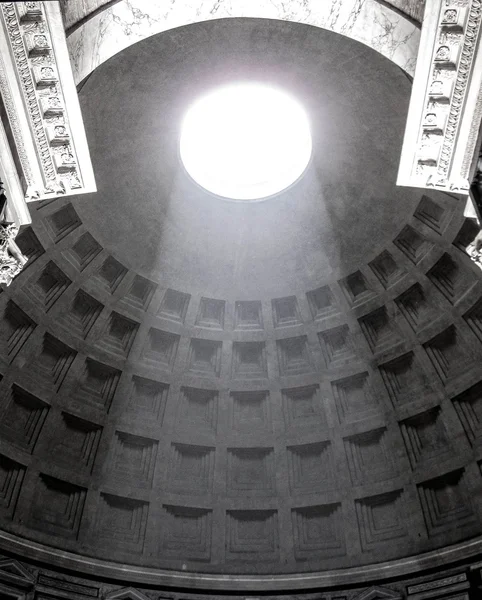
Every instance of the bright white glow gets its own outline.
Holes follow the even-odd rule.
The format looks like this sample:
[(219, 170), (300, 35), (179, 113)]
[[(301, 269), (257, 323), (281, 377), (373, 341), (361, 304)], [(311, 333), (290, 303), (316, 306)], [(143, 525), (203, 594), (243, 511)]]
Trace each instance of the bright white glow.
[(280, 192), (299, 178), (309, 163), (312, 147), (309, 121), (305, 112), (296, 100), (281, 90), (264, 85), (249, 83), (239, 83), (216, 89), (200, 99), (189, 109), (182, 125), (180, 144), (181, 159), (188, 173), (202, 187), (217, 195), (238, 200), (252, 200), (266, 197)]

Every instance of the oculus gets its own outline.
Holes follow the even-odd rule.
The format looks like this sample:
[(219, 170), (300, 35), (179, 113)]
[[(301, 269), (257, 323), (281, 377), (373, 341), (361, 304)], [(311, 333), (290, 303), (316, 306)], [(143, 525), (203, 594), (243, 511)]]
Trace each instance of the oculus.
[(180, 156), (185, 169), (194, 181), (206, 190), (221, 197), (242, 201), (249, 201), (263, 199), (283, 191), (300, 178), (310, 162), (312, 147), (309, 119), (302, 106), (294, 97), (280, 89), (263, 84), (239, 82), (214, 89), (194, 102), (187, 112), (182, 124), (180, 140)]

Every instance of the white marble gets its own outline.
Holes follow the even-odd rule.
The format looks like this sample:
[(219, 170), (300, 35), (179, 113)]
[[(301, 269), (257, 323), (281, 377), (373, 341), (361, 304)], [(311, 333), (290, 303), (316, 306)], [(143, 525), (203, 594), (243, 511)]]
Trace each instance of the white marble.
[(421, 31), (411, 21), (375, 0), (122, 0), (89, 20), (69, 36), (68, 45), (75, 79), (78, 83), (103, 62), (130, 45), (157, 33), (188, 24), (214, 19), (240, 17), (279, 19), (317, 26), (348, 36), (373, 48), (394, 62), (412, 76), (414, 72)]
[(424, 12), (425, 6), (425, 0), (386, 0), (397, 9), (408, 15), (413, 19), (419, 23), (421, 23), (423, 19)]
[[(78, 22), (87, 17), (110, 2), (110, 0), (60, 0), (60, 5), (64, 19), (65, 29), (68, 30)], [(394, 0), (397, 1), (406, 1), (404, 0)]]
[(482, 37), (482, 6), (479, 0), (427, 0), (416, 72), (413, 85), (397, 181), (398, 185), (436, 189), (463, 194), (469, 194), (482, 117), (482, 48), (480, 44)]

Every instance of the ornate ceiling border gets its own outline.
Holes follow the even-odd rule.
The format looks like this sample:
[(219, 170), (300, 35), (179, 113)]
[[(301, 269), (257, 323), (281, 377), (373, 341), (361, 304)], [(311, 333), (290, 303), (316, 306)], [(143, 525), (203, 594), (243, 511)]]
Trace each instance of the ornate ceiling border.
[(476, 153), (482, 118), (482, 49), (480, 40), (482, 36), (482, 0), (427, 0), (419, 51), (397, 183), (401, 185), (430, 188), (468, 194), (475, 165)]
[[(94, 177), (75, 85), (69, 60), (62, 18), (58, 2), (4, 2), (0, 4), (0, 92), (8, 119), (8, 129), (12, 143), (11, 154), (15, 153), (25, 188), (26, 201), (50, 198), (63, 194), (76, 194), (96, 191)], [(6, 128), (3, 123), (3, 133), (8, 138)]]
[(60, 568), (96, 577), (103, 577), (120, 582), (142, 583), (144, 585), (157, 585), (179, 587), (186, 589), (203, 589), (236, 591), (283, 590), (302, 590), (344, 585), (358, 584), (363, 581), (379, 581), (390, 578), (415, 574), (424, 570), (436, 568), (480, 556), (482, 548), (482, 536), (471, 540), (415, 556), (375, 564), (343, 569), (280, 575), (243, 575), (198, 573), (186, 571), (166, 570), (128, 565), (76, 554), (34, 542), (0, 530), (0, 549), (19, 555), (25, 559), (48, 564), (55, 568)]

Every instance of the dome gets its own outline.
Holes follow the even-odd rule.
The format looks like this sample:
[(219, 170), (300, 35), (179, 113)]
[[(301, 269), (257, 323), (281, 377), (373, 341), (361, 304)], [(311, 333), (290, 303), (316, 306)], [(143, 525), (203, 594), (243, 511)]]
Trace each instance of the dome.
[[(166, 31), (129, 46), (95, 69), (78, 90), (98, 192), (32, 204), (32, 226), (21, 231), (16, 241), (30, 261), (14, 282), (0, 293), (0, 482), (0, 525), (3, 533), (48, 549), (56, 557), (75, 556), (85, 564), (114, 563), (139, 574), (143, 568), (211, 577), (363, 572), (390, 561), (403, 565), (446, 548), (463, 549), (481, 534), (480, 429), (482, 414), (482, 275), (464, 251), (472, 231), (460, 195), (395, 186), (411, 86), (410, 78), (389, 59), (347, 37), (312, 26), (274, 20), (237, 18), (199, 23)], [(211, 90), (242, 80), (278, 87), (301, 102), (310, 120), (313, 154), (299, 180), (262, 202), (233, 202), (207, 192), (188, 176), (179, 157), (180, 129), (188, 107)]]

